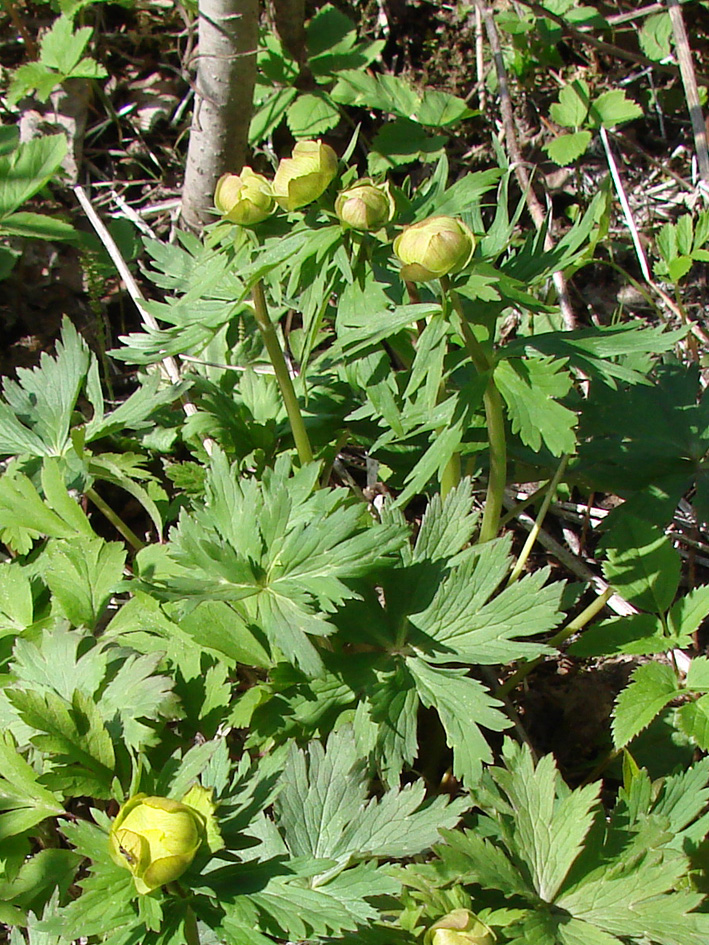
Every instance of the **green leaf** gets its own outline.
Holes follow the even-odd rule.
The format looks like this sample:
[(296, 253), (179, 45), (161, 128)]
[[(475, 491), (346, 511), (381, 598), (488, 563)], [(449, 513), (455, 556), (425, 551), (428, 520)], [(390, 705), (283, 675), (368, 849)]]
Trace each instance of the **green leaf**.
[(32, 540), (42, 535), (57, 538), (72, 538), (77, 536), (77, 529), (50, 509), (41, 498), (30, 480), (20, 474), (5, 473), (0, 479), (0, 529), (10, 530), (4, 540), (14, 546), (19, 545), (28, 551)]
[(267, 138), (279, 126), (286, 114), (287, 110), (299, 94), (295, 88), (289, 87), (276, 90), (271, 94), (254, 109), (249, 128), (249, 144), (252, 148)]
[(519, 434), (523, 442), (533, 450), (539, 451), (543, 443), (555, 457), (574, 452), (576, 443), (575, 430), (577, 418), (572, 411), (558, 403), (558, 398), (563, 398), (571, 388), (572, 381), (564, 363), (552, 358), (532, 358), (523, 360), (514, 358), (500, 361), (495, 369), (495, 381), (506, 403), (514, 432)]
[(583, 125), (590, 107), (590, 94), (588, 85), (584, 80), (578, 79), (569, 83), (562, 88), (559, 94), (559, 102), (551, 105), (549, 109), (549, 113), (552, 120), (563, 126), (576, 129)]
[(595, 125), (601, 125), (607, 128), (611, 128), (643, 116), (643, 111), (635, 102), (627, 97), (625, 91), (620, 89), (615, 89), (603, 93), (594, 100), (591, 106), (589, 116)]
[(420, 102), (420, 97), (416, 90), (406, 81), (392, 75), (376, 75), (356, 70), (346, 70), (338, 75), (338, 79), (331, 93), (332, 100), (343, 105), (357, 106), (378, 110), (404, 118), (410, 118), (415, 114)]
[(391, 168), (418, 161), (429, 162), (436, 160), (441, 154), (446, 141), (444, 135), (431, 135), (418, 123), (403, 117), (384, 124), (373, 139), (368, 159), (368, 169), (371, 174), (382, 174)]
[(19, 752), (15, 740), (10, 732), (5, 732), (0, 738), (0, 829), (0, 843), (9, 837), (31, 829), (46, 818), (57, 816), (65, 812), (59, 797), (38, 783), (38, 774)]
[(65, 615), (74, 626), (95, 627), (122, 576), (126, 555), (125, 547), (118, 543), (108, 543), (99, 538), (87, 539), (50, 542), (43, 560), (43, 576)]
[(646, 727), (655, 717), (680, 691), (673, 669), (668, 665), (655, 662), (650, 662), (639, 667), (633, 672), (630, 683), (618, 696), (614, 710), (613, 727), (613, 740), (616, 748), (621, 748), (627, 744)]
[(581, 637), (568, 648), (569, 654), (576, 657), (585, 658), (618, 654), (643, 655), (665, 652), (674, 647), (677, 643), (664, 635), (662, 623), (655, 615), (643, 613), (603, 620), (585, 629)]
[(381, 798), (368, 800), (368, 785), (350, 729), (343, 727), (330, 735), (326, 749), (318, 742), (311, 742), (307, 753), (294, 748), (284, 775), (285, 784), (276, 801), (277, 818), (293, 855), (333, 860), (341, 865), (370, 856), (401, 858), (416, 855), (431, 847), (439, 837), (438, 828), (455, 826), (466, 804), (457, 802), (448, 805), (442, 796), (424, 806), (425, 791), (422, 782), (387, 791)]
[(695, 701), (681, 706), (677, 712), (677, 724), (681, 731), (691, 739), (694, 744), (704, 751), (709, 750), (709, 695), (705, 694)]
[(605, 577), (628, 601), (645, 610), (659, 614), (668, 611), (678, 591), (681, 562), (679, 555), (661, 529), (647, 522), (630, 515), (623, 515), (605, 537), (603, 544), (607, 556), (603, 568)]
[(558, 783), (558, 774), (552, 755), (543, 757), (535, 767), (530, 751), (525, 747), (512, 749), (508, 740), (507, 769), (493, 769), (491, 775), (504, 792), (511, 806), (513, 819), (512, 834), (513, 848), (526, 864), (530, 872), (534, 888), (544, 902), (553, 902), (581, 849), (593, 821), (601, 784), (591, 784), (555, 799)]
[(53, 91), (61, 83), (62, 77), (54, 70), (49, 68), (40, 62), (30, 62), (22, 65), (15, 71), (8, 93), (8, 103), (13, 107), (17, 105), (24, 96), (31, 92), (41, 102), (46, 102)]
[(473, 513), (472, 481), (467, 478), (461, 481), (442, 501), (439, 493), (433, 496), (422, 519), (414, 550), (414, 561), (434, 560), (449, 558), (461, 551), (469, 542), (474, 532), (478, 518), (477, 513)]
[(687, 674), (685, 682), (687, 688), (693, 690), (709, 690), (709, 659), (705, 656), (701, 656), (693, 659), (690, 664)]
[(670, 17), (666, 11), (645, 18), (638, 35), (641, 48), (645, 55), (654, 61), (658, 62), (670, 56), (672, 52), (672, 25)]
[(511, 722), (499, 707), (503, 704), (491, 696), (488, 689), (479, 682), (467, 675), (466, 669), (451, 669), (430, 666), (425, 660), (407, 656), (406, 664), (416, 683), (416, 687), (423, 704), (436, 709), (446, 733), (446, 741), (453, 751), (453, 768), (455, 775), (471, 788), (478, 781), (483, 763), (492, 762), (492, 752), (481, 730), (481, 726), (493, 731), (502, 731), (510, 726)]
[(542, 569), (507, 587), (496, 596), (492, 596), (509, 572), (509, 541), (505, 539), (486, 543), (478, 547), (440, 583), (429, 606), (409, 617), (411, 624), (426, 636), (420, 641), (412, 636), (427, 661), (437, 663), (459, 661), (474, 664), (491, 664), (504, 663), (523, 658), (533, 658), (549, 651), (545, 644), (519, 639), (553, 629), (562, 617), (559, 608), (563, 583), (544, 585), (548, 577), (548, 569)]
[(57, 171), (67, 151), (67, 142), (63, 133), (39, 138), (21, 144), (11, 153), (0, 157), (0, 220), (19, 209), (21, 205), (40, 190)]
[[(38, 732), (30, 740), (37, 748), (54, 756), (59, 765), (47, 780), (53, 783), (61, 781), (66, 792), (79, 796), (87, 793), (99, 797), (108, 797), (114, 774), (115, 759), (111, 739), (92, 701), (77, 690), (70, 705), (59, 696), (52, 693), (43, 694), (14, 689), (7, 692), (7, 696), (23, 721)], [(69, 777), (69, 784), (64, 785), (65, 775)], [(72, 778), (78, 778), (76, 785)]]
[(0, 226), (0, 231), (9, 235), (49, 240), (61, 240), (70, 241), (78, 238), (78, 232), (70, 223), (38, 213), (21, 211), (9, 214), (1, 219)]
[(286, 114), (288, 126), (295, 138), (313, 138), (321, 135), (335, 127), (340, 119), (340, 112), (323, 92), (317, 93), (303, 93), (289, 105)]
[(433, 128), (440, 128), (447, 127), (476, 114), (469, 108), (464, 100), (448, 93), (432, 89), (425, 89), (421, 101), (414, 114), (402, 116), (413, 118), (422, 125)]
[(585, 130), (560, 135), (545, 144), (543, 149), (552, 161), (561, 166), (570, 165), (585, 153), (593, 137), (592, 132)]
[(236, 476), (222, 454), (215, 454), (206, 486), (206, 501), (188, 514), (184, 512), (171, 536), (170, 554), (185, 569), (183, 573), (153, 584), (155, 591), (168, 599), (243, 601), (244, 613), (286, 657), (298, 663), (309, 674), (320, 671), (320, 659), (308, 636), (328, 635), (334, 631), (328, 616), (338, 604), (357, 595), (346, 582), (395, 561), (391, 557), (407, 538), (404, 527), (373, 523), (360, 506), (350, 501), (344, 490), (314, 490), (319, 467), (313, 463), (292, 474), (288, 457), (280, 457), (274, 470), (267, 471), (262, 482)]
[[(3, 392), (6, 403), (25, 427), (33, 432), (43, 443), (41, 454), (61, 455), (67, 449), (71, 418), (80, 390), (89, 370), (90, 356), (88, 347), (69, 320), (65, 317), (62, 323), (61, 339), (57, 342), (55, 357), (42, 353), (38, 368), (17, 368), (17, 381), (5, 380)], [(3, 443), (0, 437), (0, 451), (10, 451), (11, 442)], [(0, 180), (3, 170), (0, 166)]]
[(0, 564), (0, 635), (15, 632), (21, 633), (33, 622), (34, 606), (32, 587), (28, 573), (20, 564), (6, 561)]
[(127, 656), (122, 651), (111, 651), (116, 653), (115, 662), (119, 669), (102, 691), (97, 703), (98, 710), (108, 729), (115, 738), (119, 733), (125, 743), (137, 752), (160, 741), (160, 734), (145, 721), (174, 720), (181, 715), (177, 699), (173, 692), (174, 680), (168, 676), (155, 674), (162, 659), (161, 654)]

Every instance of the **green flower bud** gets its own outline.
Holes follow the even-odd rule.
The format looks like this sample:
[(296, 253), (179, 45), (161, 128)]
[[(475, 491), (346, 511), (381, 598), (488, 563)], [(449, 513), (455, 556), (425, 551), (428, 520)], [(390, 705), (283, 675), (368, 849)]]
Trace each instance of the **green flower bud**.
[(217, 183), (214, 199), (215, 205), (226, 220), (244, 226), (250, 226), (265, 220), (273, 212), (275, 205), (270, 183), (265, 177), (252, 171), (251, 167), (245, 166), (239, 175), (231, 174), (224, 174)]
[(391, 221), (395, 211), (395, 204), (387, 182), (383, 184), (376, 184), (366, 177), (340, 193), (335, 202), (335, 212), (343, 225), (361, 231), (377, 230)]
[(333, 149), (320, 141), (299, 141), (294, 147), (291, 158), (280, 160), (273, 182), (273, 194), (278, 204), (284, 209), (289, 211), (301, 208), (321, 196), (337, 173), (338, 158)]
[(458, 219), (445, 216), (435, 216), (405, 228), (394, 242), (394, 251), (403, 264), (401, 271), (402, 279), (411, 282), (425, 282), (462, 270), (471, 259), (475, 245), (475, 238), (468, 228)]
[(430, 941), (430, 945), (493, 945), (496, 937), (490, 928), (469, 910), (465, 909), (456, 909), (439, 920), (430, 928), (427, 937)]
[(193, 808), (170, 798), (138, 794), (125, 803), (114, 820), (109, 837), (109, 850), (114, 862), (132, 872), (136, 889), (139, 894), (146, 894), (163, 885), (177, 879), (191, 864), (202, 842), (204, 831), (204, 818)]

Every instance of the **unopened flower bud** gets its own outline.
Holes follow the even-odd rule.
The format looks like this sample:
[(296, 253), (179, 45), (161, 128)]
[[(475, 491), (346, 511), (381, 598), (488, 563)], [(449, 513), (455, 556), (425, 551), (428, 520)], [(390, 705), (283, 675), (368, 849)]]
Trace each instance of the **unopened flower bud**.
[(270, 183), (264, 176), (256, 173), (246, 165), (239, 175), (231, 174), (224, 174), (217, 183), (214, 199), (216, 207), (227, 221), (244, 226), (250, 226), (265, 220), (273, 212), (275, 205)]
[(291, 158), (280, 160), (273, 182), (273, 194), (278, 204), (284, 209), (289, 211), (301, 208), (321, 196), (337, 173), (338, 158), (333, 149), (320, 141), (299, 141), (294, 147)]
[(465, 267), (472, 257), (475, 245), (475, 238), (466, 225), (456, 218), (444, 216), (435, 216), (405, 228), (394, 242), (394, 251), (403, 264), (401, 274), (403, 280), (411, 282), (425, 282), (459, 271)]
[(429, 931), (431, 945), (493, 945), (496, 937), (490, 928), (469, 910), (465, 909), (457, 909), (449, 913), (433, 925)]
[(169, 798), (139, 794), (127, 801), (120, 810), (113, 823), (109, 838), (109, 850), (114, 862), (132, 872), (136, 889), (141, 894), (146, 894), (163, 885), (177, 879), (191, 864), (202, 842), (204, 834), (204, 819), (194, 808)]
[(335, 212), (343, 225), (361, 231), (377, 230), (391, 221), (395, 211), (395, 204), (387, 182), (383, 184), (376, 184), (366, 177), (340, 193), (335, 202)]

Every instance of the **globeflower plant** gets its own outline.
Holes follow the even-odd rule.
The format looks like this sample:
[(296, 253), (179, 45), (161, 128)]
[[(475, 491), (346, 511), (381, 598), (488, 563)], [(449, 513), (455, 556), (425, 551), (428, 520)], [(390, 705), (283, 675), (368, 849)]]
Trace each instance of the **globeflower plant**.
[(335, 211), (338, 218), (344, 226), (361, 231), (377, 230), (391, 221), (395, 211), (395, 204), (388, 183), (377, 184), (366, 178), (357, 182), (339, 194), (335, 202)]
[(138, 794), (125, 803), (114, 820), (109, 837), (109, 849), (115, 863), (132, 872), (137, 893), (143, 895), (177, 879), (188, 869), (203, 841), (205, 825), (203, 816), (192, 807), (170, 798)]
[(394, 252), (403, 264), (401, 271), (402, 278), (408, 282), (427, 282), (462, 270), (468, 263), (472, 257), (475, 245), (475, 239), (472, 233), (460, 219), (445, 216), (434, 216), (405, 228), (394, 242)]
[(299, 141), (294, 147), (291, 158), (280, 160), (273, 182), (273, 194), (278, 204), (287, 211), (295, 210), (307, 205), (320, 197), (334, 178), (337, 171), (338, 157), (332, 148), (319, 141)]
[(251, 226), (263, 221), (273, 213), (275, 205), (270, 182), (263, 176), (254, 172), (250, 167), (245, 166), (239, 175), (233, 174), (224, 174), (217, 183), (214, 199), (216, 207), (226, 220), (242, 226)]

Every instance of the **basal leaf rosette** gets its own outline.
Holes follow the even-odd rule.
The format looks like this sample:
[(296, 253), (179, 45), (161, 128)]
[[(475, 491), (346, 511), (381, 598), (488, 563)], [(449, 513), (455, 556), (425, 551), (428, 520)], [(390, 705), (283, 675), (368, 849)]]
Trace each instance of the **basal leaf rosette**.
[(109, 837), (109, 848), (111, 856), (116, 863), (132, 872), (137, 893), (144, 895), (180, 877), (190, 866), (205, 837), (205, 817), (192, 807), (171, 798), (138, 794), (124, 803), (114, 821)]
[(294, 147), (291, 158), (281, 160), (276, 171), (272, 187), (274, 196), (278, 204), (284, 209), (290, 211), (298, 209), (314, 201), (322, 195), (336, 175), (338, 163), (337, 155), (332, 148), (319, 141), (299, 141)]
[(402, 262), (401, 277), (408, 282), (427, 282), (462, 270), (472, 258), (475, 246), (475, 238), (467, 226), (459, 219), (446, 216), (434, 216), (405, 228), (394, 242), (394, 252)]
[(262, 175), (256, 173), (246, 165), (239, 174), (225, 174), (219, 180), (215, 190), (214, 201), (216, 207), (226, 220), (242, 226), (250, 226), (261, 222), (271, 215), (275, 208), (275, 202), (269, 181)]
[(395, 203), (390, 191), (388, 182), (376, 185), (371, 179), (364, 178), (338, 194), (335, 203), (335, 212), (342, 225), (360, 231), (371, 231), (380, 229), (392, 220), (395, 212)]
[(495, 935), (489, 927), (470, 910), (461, 908), (452, 911), (432, 925), (424, 937), (424, 945), (493, 945), (496, 939)]

